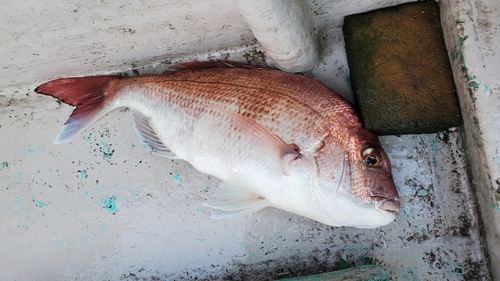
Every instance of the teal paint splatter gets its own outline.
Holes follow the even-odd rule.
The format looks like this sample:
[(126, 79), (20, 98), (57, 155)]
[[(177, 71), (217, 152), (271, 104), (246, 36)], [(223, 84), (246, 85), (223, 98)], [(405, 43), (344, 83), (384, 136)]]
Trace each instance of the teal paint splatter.
[(437, 145), (437, 140), (435, 137), (432, 141), (431, 150), (432, 157), (431, 158), (431, 165), (432, 167), (436, 167), (436, 161)]
[(79, 174), (81, 178), (87, 178), (87, 172), (84, 170), (78, 170)]
[(1, 165), (2, 168), (8, 168), (8, 163), (6, 162), (2, 162)]
[(101, 221), (101, 225), (103, 230), (105, 230), (109, 229), (109, 226), (105, 223)]
[(42, 207), (45, 207), (49, 205), (45, 203), (44, 203), (39, 200), (33, 195), (31, 195), (31, 197), (35, 203)]
[(401, 274), (404, 279), (405, 280), (418, 281), (418, 269), (415, 267), (407, 267), (401, 269)]
[(215, 56), (213, 55), (209, 55), (211, 54), (207, 55), (207, 59), (210, 59), (208, 60), (215, 58)]
[(474, 81), (470, 81), (468, 85), (470, 85), (468, 86), (474, 89), (474, 90), (478, 90), (481, 83), (478, 83)]
[(349, 73), (345, 74), (345, 77), (347, 85), (351, 88), (352, 88), (352, 83), (350, 75), (348, 74)]
[(363, 279), (366, 281), (381, 281), (388, 280), (388, 279), (387, 275), (380, 275), (382, 276), (378, 276), (367, 278), (369, 279)]
[(409, 215), (407, 211), (405, 210), (403, 210), (403, 216), (408, 217)]
[(459, 275), (463, 274), (464, 272), (464, 271), (463, 267), (462, 267), (455, 263), (453, 263), (452, 266), (452, 273)]
[(176, 173), (174, 176), (175, 181), (176, 180), (180, 180), (180, 173)]
[(111, 212), (115, 212), (117, 208), (116, 201), (116, 196), (113, 196), (105, 198), (104, 203), (104, 208)]
[(110, 146), (107, 142), (101, 141), (102, 146), (103, 145), (102, 149), (104, 157), (108, 159), (110, 159), (114, 152), (114, 150), (111, 150)]
[(30, 153), (33, 153), (37, 150), (33, 149), (28, 149), (29, 154)]
[(19, 197), (16, 196), (16, 199), (14, 201), (15, 204), (20, 205), (21, 203)]
[(469, 37), (468, 36), (462, 37), (460, 36), (458, 37), (459, 41), (459, 45), (458, 43), (459, 49), (459, 53), (460, 59), (462, 63), (462, 67), (463, 67), (465, 71), (463, 72), (467, 72), (467, 68), (463, 48), (465, 40)]
[(417, 193), (418, 196), (426, 196), (428, 194), (427, 190), (424, 189), (420, 189)]
[(63, 240), (57, 240), (56, 243), (55, 248), (58, 249), (59, 249), (61, 245), (63, 242)]

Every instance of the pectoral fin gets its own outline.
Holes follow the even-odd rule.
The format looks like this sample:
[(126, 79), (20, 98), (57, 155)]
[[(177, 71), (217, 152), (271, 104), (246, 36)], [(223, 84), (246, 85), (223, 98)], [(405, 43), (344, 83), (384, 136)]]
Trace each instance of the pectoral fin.
[(138, 136), (142, 143), (150, 147), (152, 152), (153, 153), (162, 156), (168, 157), (174, 160), (176, 157), (163, 143), (159, 138), (154, 130), (150, 124), (150, 119), (137, 110), (131, 109), (131, 113), (133, 118), (134, 127)]
[(225, 109), (226, 108), (212, 106), (229, 117), (230, 121), (237, 130), (251, 140), (252, 145), (249, 149), (253, 156), (263, 161), (270, 166), (282, 171), (286, 175), (291, 163), (301, 157), (300, 153), (298, 152), (270, 130), (262, 126), (252, 119), (243, 116), (235, 112)]
[(269, 202), (263, 197), (253, 192), (235, 181), (229, 181), (223, 182), (213, 196), (216, 198), (204, 204), (206, 206), (216, 209), (210, 217), (214, 219), (229, 219), (243, 216), (260, 210), (269, 206)]

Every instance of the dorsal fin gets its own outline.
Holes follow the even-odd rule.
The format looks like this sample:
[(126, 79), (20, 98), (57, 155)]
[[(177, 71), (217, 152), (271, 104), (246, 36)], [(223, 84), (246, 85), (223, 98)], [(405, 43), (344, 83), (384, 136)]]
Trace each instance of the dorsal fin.
[(244, 68), (261, 69), (265, 69), (265, 68), (254, 66), (244, 63), (234, 62), (222, 60), (211, 60), (209, 61), (196, 61), (181, 63), (171, 67), (163, 73), (166, 74), (187, 69), (197, 69), (218, 68)]

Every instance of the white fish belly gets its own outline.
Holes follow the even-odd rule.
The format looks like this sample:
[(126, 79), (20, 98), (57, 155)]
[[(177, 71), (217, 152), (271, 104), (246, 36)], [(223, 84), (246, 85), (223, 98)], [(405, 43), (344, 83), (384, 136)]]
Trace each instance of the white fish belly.
[(207, 104), (192, 105), (188, 107), (164, 101), (156, 102), (145, 96), (136, 94), (131, 98), (124, 98), (119, 105), (130, 107), (139, 111), (149, 118), (151, 126), (165, 146), (179, 158), (187, 161), (200, 172), (212, 175), (224, 181), (231, 177), (235, 180), (245, 181), (247, 185), (253, 185), (262, 181), (262, 177), (271, 176), (280, 176), (281, 172), (278, 165), (270, 159), (259, 150), (253, 140), (247, 137), (238, 125), (232, 122), (231, 118), (217, 110), (214, 106)]

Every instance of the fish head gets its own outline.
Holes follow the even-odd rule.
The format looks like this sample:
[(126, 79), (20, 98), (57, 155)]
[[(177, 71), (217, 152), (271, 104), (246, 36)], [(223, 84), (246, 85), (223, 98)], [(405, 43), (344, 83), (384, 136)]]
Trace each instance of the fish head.
[(392, 176), (390, 160), (381, 145), (377, 137), (374, 133), (363, 128), (350, 128), (349, 137), (345, 138), (341, 144), (326, 140), (324, 146), (317, 152), (315, 157), (318, 174), (318, 195), (317, 200), (322, 218), (318, 220), (331, 225), (351, 226), (361, 228), (373, 228), (389, 224), (394, 220), (400, 208), (399, 195)]

